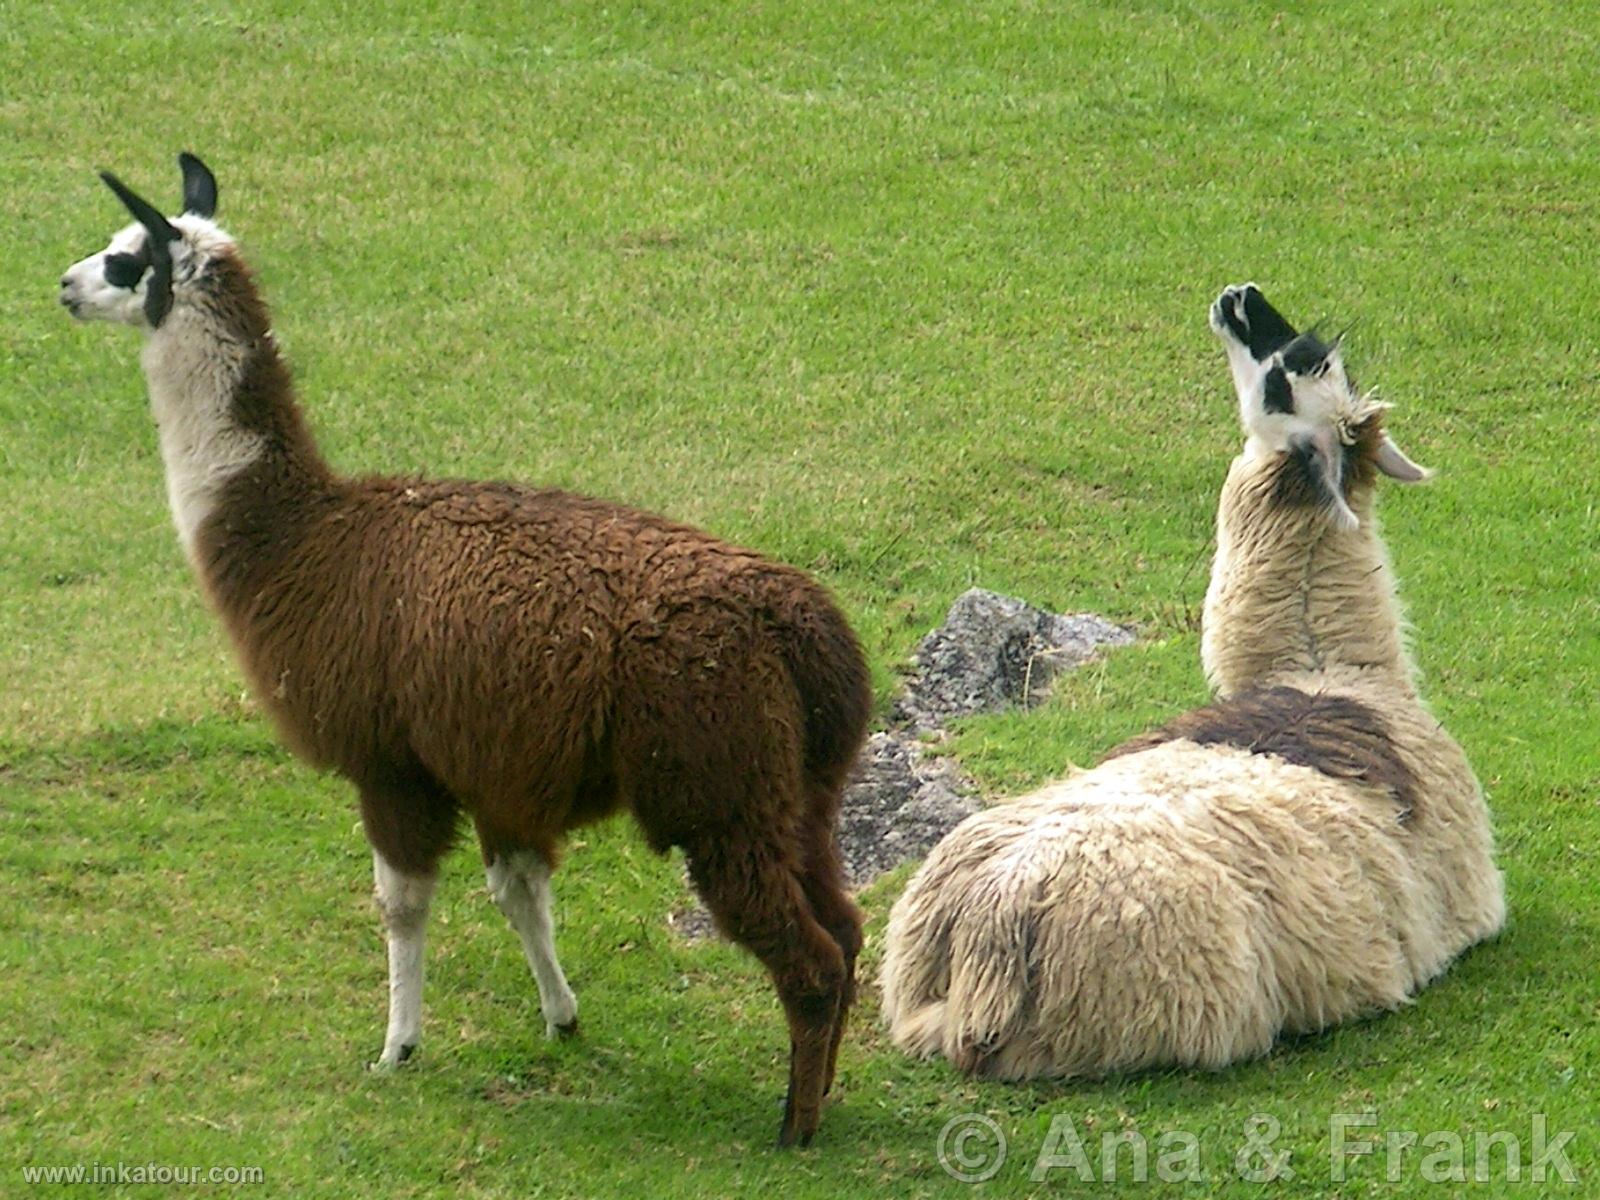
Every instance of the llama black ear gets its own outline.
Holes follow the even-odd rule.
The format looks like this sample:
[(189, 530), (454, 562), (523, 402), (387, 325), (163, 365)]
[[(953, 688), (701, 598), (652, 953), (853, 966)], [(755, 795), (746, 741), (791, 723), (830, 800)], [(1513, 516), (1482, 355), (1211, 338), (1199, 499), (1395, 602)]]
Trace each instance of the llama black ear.
[(180, 234), (156, 208), (126, 186), (113, 173), (102, 171), (99, 176), (151, 235), (155, 242), (163, 243), (180, 239)]
[(1339, 343), (1336, 338), (1332, 343), (1321, 340), (1314, 327), (1295, 338), (1282, 349), (1281, 360), (1285, 369), (1291, 373), (1301, 376), (1322, 375), (1339, 358)]
[(216, 211), (218, 192), (214, 175), (197, 156), (183, 151), (177, 159), (183, 176), (183, 212), (210, 219)]
[(159, 328), (172, 306), (172, 264), (170, 243), (181, 236), (166, 218), (148, 202), (128, 188), (114, 174), (102, 171), (100, 177), (146, 230), (151, 269), (146, 285), (144, 304), (145, 315), (152, 329)]

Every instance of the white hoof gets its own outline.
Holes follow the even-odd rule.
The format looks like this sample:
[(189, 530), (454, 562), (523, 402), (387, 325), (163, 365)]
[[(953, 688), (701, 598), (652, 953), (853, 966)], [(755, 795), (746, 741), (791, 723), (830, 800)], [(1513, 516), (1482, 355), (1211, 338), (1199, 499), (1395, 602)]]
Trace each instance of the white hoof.
[(553, 1040), (574, 1035), (579, 1031), (578, 1016), (576, 999), (568, 993), (565, 1004), (557, 1005), (553, 1010), (544, 1013), (547, 1038)]

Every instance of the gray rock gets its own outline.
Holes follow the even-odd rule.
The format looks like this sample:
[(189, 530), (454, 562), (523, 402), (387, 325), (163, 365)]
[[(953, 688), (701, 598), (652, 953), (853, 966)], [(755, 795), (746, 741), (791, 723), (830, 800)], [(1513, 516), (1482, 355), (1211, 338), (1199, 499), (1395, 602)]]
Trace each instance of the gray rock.
[(1043, 698), (1055, 676), (1094, 657), (1102, 646), (1127, 644), (1135, 640), (1131, 631), (1092, 614), (1055, 615), (1018, 599), (979, 589), (970, 589), (955, 600), (943, 625), (926, 635), (915, 654), (917, 670), (894, 709), (894, 717), (919, 730), (938, 730), (954, 717), (1016, 705), (1031, 706)]
[(901, 730), (873, 734), (864, 747), (842, 801), (839, 830), (840, 845), (850, 886), (861, 887), (903, 862), (923, 856), (959, 822), (983, 807), (974, 787), (952, 759), (927, 755), (917, 741)]

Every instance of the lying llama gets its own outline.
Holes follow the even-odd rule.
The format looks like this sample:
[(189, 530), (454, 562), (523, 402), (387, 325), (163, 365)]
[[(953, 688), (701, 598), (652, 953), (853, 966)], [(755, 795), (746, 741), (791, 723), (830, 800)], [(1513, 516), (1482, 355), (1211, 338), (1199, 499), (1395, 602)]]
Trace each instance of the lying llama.
[(184, 214), (169, 220), (108, 173), (102, 177), (138, 220), (64, 275), (60, 300), (76, 317), (132, 324), (148, 334), (142, 355), (174, 516), (186, 554), (229, 632), (253, 688), (291, 746), (310, 762), (345, 775), (357, 788), (389, 951), (389, 1024), (378, 1066), (401, 1064), (419, 1044), (425, 925), (439, 862), (465, 813), (476, 828), (492, 895), (518, 934), (537, 983), (548, 1034), (575, 1029), (578, 1007), (554, 952), (549, 881), (564, 833), (627, 808), (654, 849), (683, 848), (693, 881), (722, 928), (770, 970), (792, 1034), (789, 1087), (779, 1143), (808, 1143), (816, 1129), (852, 996), (861, 917), (846, 891), (834, 833), (840, 792), (869, 718), (870, 682), (856, 638), (826, 593), (804, 574), (660, 517), (575, 495), (504, 484), (339, 477), (323, 462), (303, 421), (263, 303), (232, 239), (215, 224), (216, 180), (196, 157), (182, 155)]
[(1337, 348), (1293, 329), (1251, 284), (1226, 290), (1211, 309), (1211, 325), (1227, 346), (1248, 439), (1221, 492), (1216, 557), (1205, 605), (1202, 662), (1219, 699), (1111, 752), (1098, 767), (967, 819), (936, 848), (891, 912), (882, 977), (886, 1018), (895, 1043), (918, 1055), (944, 1054), (965, 1071), (1004, 1079), (1085, 1076), (1169, 1065), (1217, 1067), (1266, 1052), (1279, 1032), (1312, 1032), (1353, 1016), (1398, 1007), (1462, 951), (1500, 928), (1505, 910), (1484, 798), (1463, 754), (1420, 701), (1402, 638), (1389, 565), (1371, 515), (1376, 472), (1409, 482), (1425, 476), (1382, 431), (1382, 405), (1354, 392)]

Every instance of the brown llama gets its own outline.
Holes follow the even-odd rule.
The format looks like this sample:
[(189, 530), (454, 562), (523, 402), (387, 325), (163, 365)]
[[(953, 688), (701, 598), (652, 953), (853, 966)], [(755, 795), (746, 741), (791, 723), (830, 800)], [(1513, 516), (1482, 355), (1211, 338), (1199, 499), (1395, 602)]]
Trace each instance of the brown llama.
[(816, 1131), (853, 993), (862, 919), (846, 890), (835, 835), (840, 793), (870, 716), (870, 679), (854, 634), (826, 592), (802, 572), (649, 513), (562, 492), (500, 483), (340, 477), (322, 459), (304, 423), (264, 305), (232, 239), (215, 224), (216, 180), (196, 157), (181, 155), (185, 213), (169, 220), (107, 173), (103, 178), (137, 219), (103, 250), (70, 267), (60, 297), (75, 317), (128, 323), (147, 334), (142, 356), (176, 524), (186, 553), (261, 702), (297, 754), (352, 781), (374, 857), (377, 901), (387, 932), (390, 994), (388, 1031), (377, 1067), (403, 1063), (419, 1044), (425, 924), (439, 864), (465, 813), (477, 831), (492, 895), (518, 934), (537, 983), (548, 1035), (576, 1030), (577, 1008), (554, 951), (549, 880), (565, 833), (626, 808), (656, 851), (682, 847), (692, 879), (723, 931), (766, 965), (781, 1000), (791, 1036), (789, 1087), (778, 1143), (807, 1145)]

